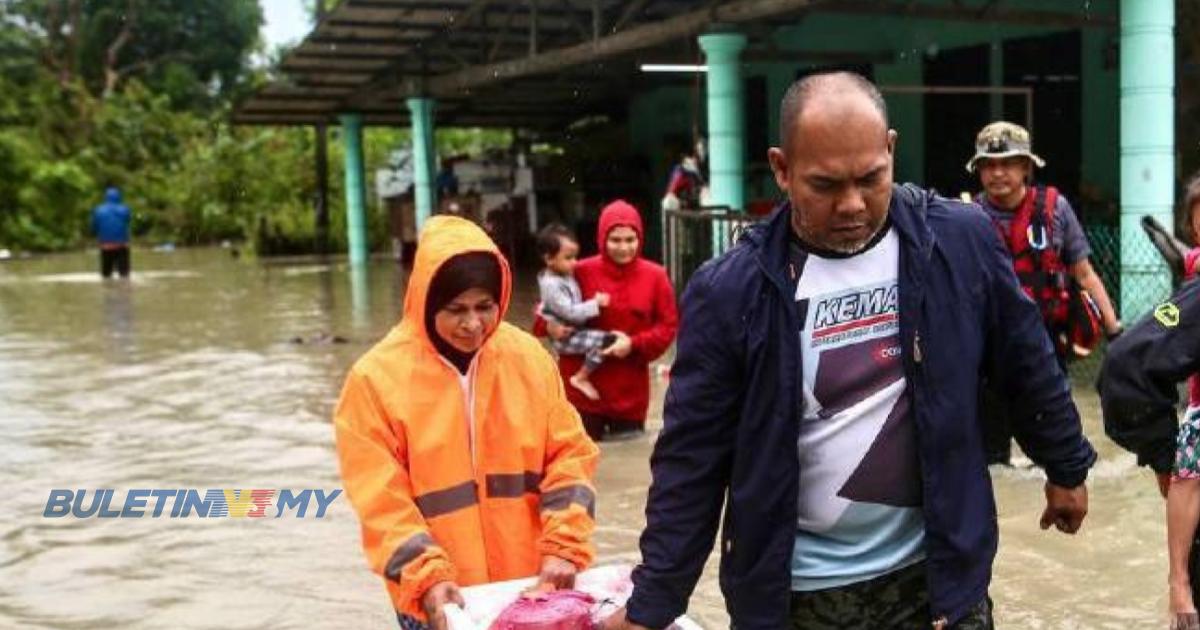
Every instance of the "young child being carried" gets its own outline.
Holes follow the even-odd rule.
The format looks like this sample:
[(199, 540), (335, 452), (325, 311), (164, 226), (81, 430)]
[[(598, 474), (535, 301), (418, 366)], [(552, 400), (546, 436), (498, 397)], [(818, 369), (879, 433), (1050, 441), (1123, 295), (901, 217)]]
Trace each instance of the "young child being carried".
[(578, 243), (571, 231), (559, 224), (550, 224), (538, 233), (537, 248), (545, 267), (538, 275), (541, 304), (541, 314), (544, 319), (575, 328), (571, 335), (553, 342), (554, 350), (562, 355), (582, 354), (585, 358), (582, 368), (569, 378), (569, 383), (593, 401), (601, 397), (589, 377), (603, 362), (602, 350), (614, 341), (615, 335), (602, 330), (582, 328), (588, 320), (598, 316), (601, 308), (610, 305), (610, 295), (598, 291), (593, 298), (584, 301), (574, 274), (579, 248)]

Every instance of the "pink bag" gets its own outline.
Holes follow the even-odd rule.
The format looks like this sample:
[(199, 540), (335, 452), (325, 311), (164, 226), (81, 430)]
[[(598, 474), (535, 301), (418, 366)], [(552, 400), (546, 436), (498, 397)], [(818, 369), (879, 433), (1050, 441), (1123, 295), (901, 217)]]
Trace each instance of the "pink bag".
[(520, 598), (504, 609), (489, 630), (594, 630), (590, 617), (590, 610), (595, 601), (592, 597), (582, 592), (570, 590), (560, 590)]

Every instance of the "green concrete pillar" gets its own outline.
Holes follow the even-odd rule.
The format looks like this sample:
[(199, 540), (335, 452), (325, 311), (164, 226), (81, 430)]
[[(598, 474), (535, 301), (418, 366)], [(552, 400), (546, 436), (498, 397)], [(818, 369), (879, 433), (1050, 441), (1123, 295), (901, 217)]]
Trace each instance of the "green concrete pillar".
[(1168, 0), (1120, 0), (1120, 120), (1121, 280), (1120, 303), (1122, 318), (1129, 323), (1146, 313), (1171, 291), (1171, 277), (1165, 263), (1148, 241), (1139, 224), (1142, 215), (1151, 215), (1164, 225), (1173, 225), (1175, 174), (1174, 147), (1174, 19), (1175, 3)]
[[(712, 33), (699, 36), (699, 44), (705, 55), (707, 68), (706, 83), (708, 134), (708, 157), (711, 204), (728, 206), (735, 211), (743, 211), (745, 207), (745, 145), (743, 84), (740, 60), (740, 54), (747, 44), (746, 36), (739, 33)], [(713, 228), (713, 256), (719, 255), (728, 248), (729, 231), (723, 222)]]
[(368, 257), (365, 211), (365, 183), (362, 144), (362, 118), (360, 114), (342, 114), (340, 118), (341, 131), (344, 150), (344, 168), (347, 222), (347, 236), (349, 260), (352, 266), (366, 264)]
[(436, 166), (436, 153), (434, 148), (433, 109), (433, 99), (418, 97), (406, 99), (410, 114), (412, 136), (416, 225), (418, 233), (428, 218), (433, 215), (436, 202), (434, 184), (434, 177)]
[(369, 273), (370, 265), (351, 265), (349, 270), (350, 280), (352, 325), (356, 331), (369, 331), (371, 327), (371, 303)]

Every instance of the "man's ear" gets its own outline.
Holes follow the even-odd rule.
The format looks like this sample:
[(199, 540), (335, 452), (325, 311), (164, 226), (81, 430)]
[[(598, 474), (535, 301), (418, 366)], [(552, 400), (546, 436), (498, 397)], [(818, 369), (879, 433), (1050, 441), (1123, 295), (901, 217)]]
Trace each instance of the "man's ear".
[(767, 157), (777, 185), (782, 192), (787, 193), (789, 188), (788, 169), (788, 164), (786, 155), (783, 149), (776, 147), (771, 147), (768, 151)]
[(895, 152), (896, 143), (898, 138), (898, 132), (894, 129), (889, 129), (887, 133), (887, 147), (888, 153), (894, 156)]

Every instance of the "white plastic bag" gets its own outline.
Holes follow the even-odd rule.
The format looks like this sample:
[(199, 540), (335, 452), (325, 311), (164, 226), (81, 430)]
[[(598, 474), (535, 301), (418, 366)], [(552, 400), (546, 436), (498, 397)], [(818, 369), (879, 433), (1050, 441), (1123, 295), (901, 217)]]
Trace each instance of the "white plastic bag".
[[(492, 583), (462, 588), (461, 593), (466, 605), (464, 609), (454, 605), (446, 605), (445, 610), (450, 630), (488, 630), (503, 610), (520, 596), (521, 592), (535, 584), (535, 577)], [(577, 575), (575, 589), (592, 596), (598, 602), (593, 613), (594, 620), (597, 612), (610, 613), (624, 605), (632, 593), (631, 567), (627, 565), (610, 565), (590, 569)], [(671, 630), (704, 630), (700, 626), (686, 617), (679, 617)]]

